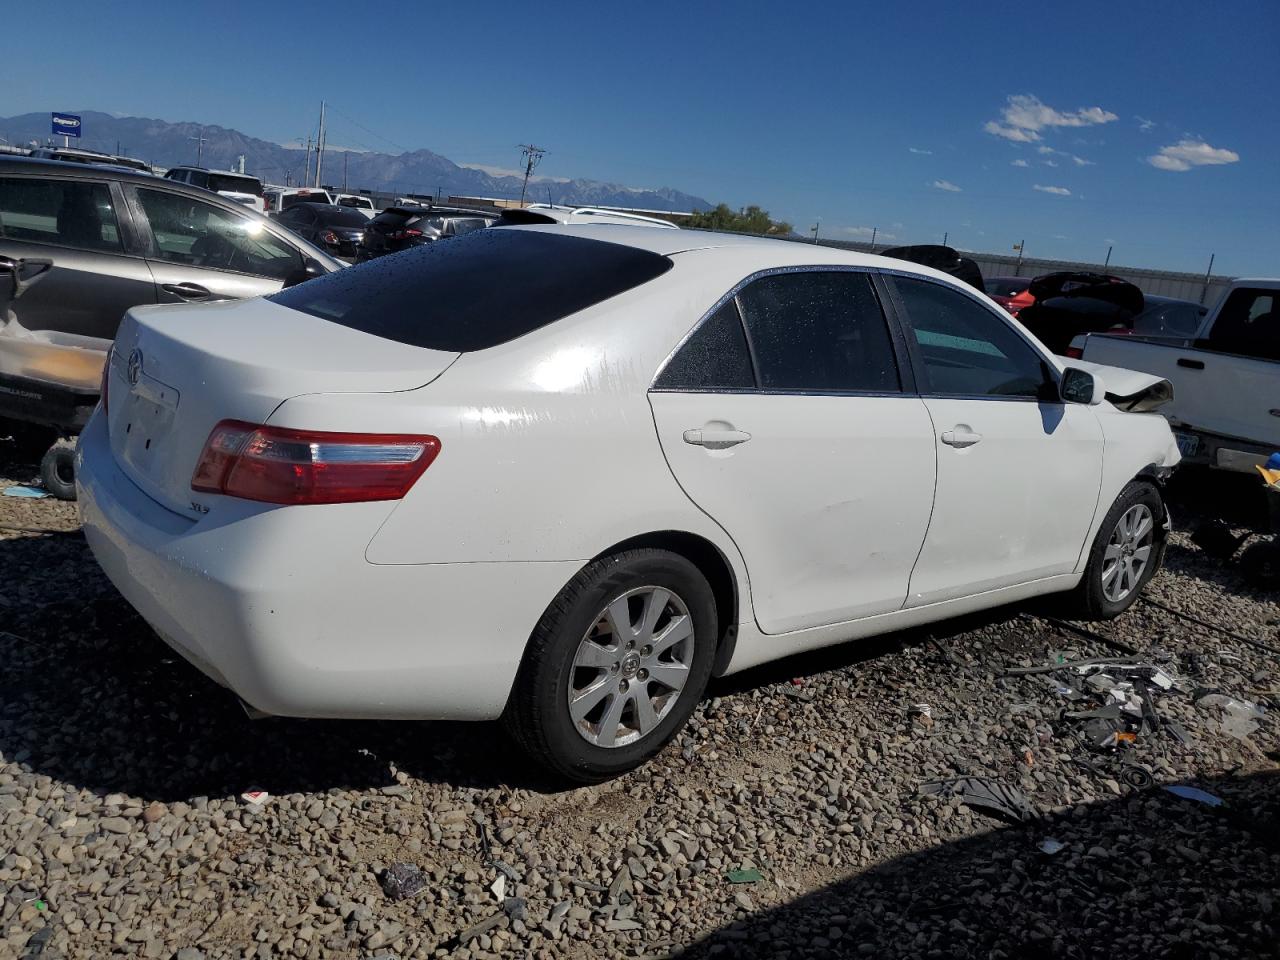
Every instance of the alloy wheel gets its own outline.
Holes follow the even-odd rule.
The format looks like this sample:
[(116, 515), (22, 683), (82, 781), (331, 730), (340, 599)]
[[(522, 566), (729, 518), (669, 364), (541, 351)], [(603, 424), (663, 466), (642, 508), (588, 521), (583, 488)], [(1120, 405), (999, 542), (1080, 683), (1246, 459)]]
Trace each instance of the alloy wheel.
[(664, 587), (644, 586), (627, 591), (607, 604), (580, 642), (571, 667), (567, 706), (575, 729), (589, 744), (612, 749), (635, 743), (652, 732), (671, 711), (688, 681), (694, 654), (693, 623), (686, 604), (676, 593)]
[(1104, 595), (1110, 602), (1120, 602), (1129, 596), (1138, 586), (1150, 562), (1154, 545), (1155, 519), (1150, 507), (1142, 502), (1132, 506), (1122, 514), (1113, 531), (1104, 552), (1101, 574), (1101, 581)]

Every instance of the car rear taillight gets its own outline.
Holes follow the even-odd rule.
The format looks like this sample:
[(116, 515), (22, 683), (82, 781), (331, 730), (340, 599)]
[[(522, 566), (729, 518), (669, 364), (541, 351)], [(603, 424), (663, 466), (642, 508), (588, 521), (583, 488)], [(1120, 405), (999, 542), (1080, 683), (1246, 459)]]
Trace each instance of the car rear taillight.
[(423, 236), (423, 232), (418, 229), (403, 229), (392, 231), (388, 234), (388, 239), (401, 240)]
[(438, 455), (441, 443), (436, 437), (423, 435), (371, 434), (303, 431), (258, 425), (226, 419), (216, 425), (207, 440), (192, 477), (192, 489), (262, 502), (291, 505), (345, 503), (401, 499)]
[(1068, 346), (1065, 352), (1064, 356), (1071, 359), (1083, 359), (1083, 352), (1082, 348), (1073, 346)]

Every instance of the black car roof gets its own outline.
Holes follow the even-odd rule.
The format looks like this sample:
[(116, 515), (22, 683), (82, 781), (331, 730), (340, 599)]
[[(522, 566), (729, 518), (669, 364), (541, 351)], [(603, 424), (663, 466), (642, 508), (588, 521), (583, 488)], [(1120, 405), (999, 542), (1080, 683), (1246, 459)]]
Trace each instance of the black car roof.
[[(132, 168), (110, 164), (80, 164), (57, 160), (0, 155), (0, 171), (8, 173), (53, 174), (60, 176), (77, 176), (101, 178), (105, 174), (112, 179), (140, 182), (153, 187), (163, 178)], [(187, 186), (173, 181), (165, 182), (176, 187)], [(208, 191), (201, 191), (202, 195)]]

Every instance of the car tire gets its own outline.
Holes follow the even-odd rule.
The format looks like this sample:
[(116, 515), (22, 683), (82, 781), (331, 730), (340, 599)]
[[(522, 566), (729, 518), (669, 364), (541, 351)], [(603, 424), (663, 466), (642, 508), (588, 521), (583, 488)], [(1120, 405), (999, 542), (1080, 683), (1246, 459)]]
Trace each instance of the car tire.
[(1162, 562), (1168, 533), (1164, 500), (1159, 488), (1149, 481), (1138, 480), (1129, 483), (1109, 509), (1092, 544), (1082, 580), (1066, 599), (1062, 613), (1071, 619), (1104, 620), (1115, 618), (1132, 606)]
[(660, 751), (684, 725), (703, 694), (711, 674), (718, 634), (717, 612), (712, 588), (697, 567), (683, 556), (665, 550), (642, 547), (593, 561), (574, 577), (548, 607), (532, 633), (503, 720), (514, 739), (538, 764), (565, 779), (581, 783), (601, 782), (639, 766)]
[(76, 440), (64, 437), (55, 442), (45, 453), (40, 464), (40, 473), (45, 488), (58, 500), (71, 501), (76, 500), (74, 455)]

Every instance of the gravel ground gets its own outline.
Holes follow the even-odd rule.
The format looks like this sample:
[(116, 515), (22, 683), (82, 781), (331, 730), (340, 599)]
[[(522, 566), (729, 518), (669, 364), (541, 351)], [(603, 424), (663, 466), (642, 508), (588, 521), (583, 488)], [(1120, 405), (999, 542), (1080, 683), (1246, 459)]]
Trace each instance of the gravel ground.
[[(1060, 712), (1067, 703), (1044, 676), (1005, 677), (1006, 667), (1118, 654), (1108, 646), (1016, 609), (793, 659), (718, 682), (678, 741), (643, 770), (594, 788), (563, 790), (545, 782), (491, 725), (247, 720), (232, 700), (157, 640), (100, 575), (64, 503), (0, 499), (0, 958), (151, 957), (161, 958), (527, 956), (1280, 957), (1280, 728), (1274, 711), (1243, 741), (1221, 730), (1222, 708), (1195, 705), (1189, 691), (1208, 687), (1273, 708), (1280, 704), (1278, 657), (1144, 603), (1097, 632), (1133, 645), (1180, 679), (1157, 706), (1192, 735), (1187, 745), (1160, 731), (1112, 754), (1089, 753)], [(1280, 607), (1176, 534), (1150, 597), (1262, 642), (1279, 643)], [(916, 794), (920, 782), (963, 775), (986, 776), (1022, 789), (1039, 816), (1010, 826), (959, 801)], [(393, 862), (420, 868), (415, 895), (393, 901), (378, 882)], [(1227, 801), (1217, 809), (1164, 792), (1160, 785), (1191, 783)], [(0, 487), (32, 475), (0, 455)], [(1135, 790), (1123, 777), (1135, 765), (1153, 774), (1155, 786)], [(271, 793), (259, 807), (240, 798), (253, 787)], [(1066, 846), (1052, 855), (1037, 849), (1050, 836)]]

